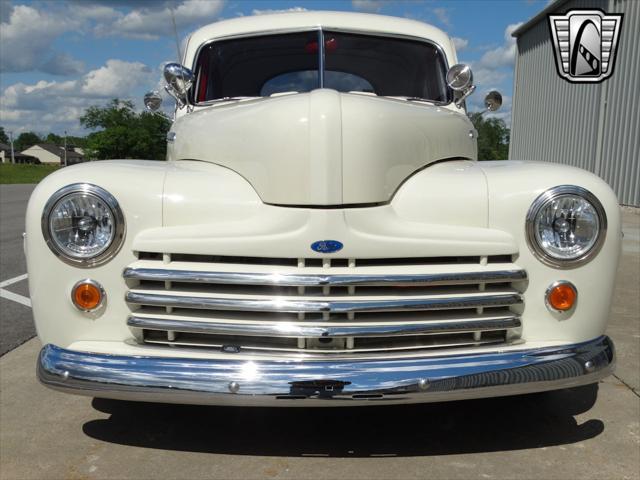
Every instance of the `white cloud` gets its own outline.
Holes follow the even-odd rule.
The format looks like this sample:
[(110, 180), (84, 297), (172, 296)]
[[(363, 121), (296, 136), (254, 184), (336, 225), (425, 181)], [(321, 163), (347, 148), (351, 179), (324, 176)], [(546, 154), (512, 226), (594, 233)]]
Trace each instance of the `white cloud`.
[(31, 130), (44, 132), (53, 131), (59, 132), (62, 128), (80, 133), (79, 117), (89, 105), (102, 103), (110, 98), (135, 99), (140, 106), (139, 96), (144, 89), (158, 86), (158, 72), (152, 70), (142, 63), (113, 59), (83, 75), (85, 65), (68, 53), (56, 50), (55, 45), (64, 34), (83, 39), (88, 35), (97, 35), (156, 39), (163, 36), (173, 41), (172, 12), (180, 34), (216, 20), (224, 7), (225, 0), (68, 0), (64, 2), (34, 2), (27, 5), (13, 5), (5, 0), (1, 0), (0, 53), (0, 72), (41, 72), (69, 77), (59, 81), (18, 82), (8, 86), (5, 79), (0, 96), (0, 117), (4, 126), (17, 132)]
[(94, 34), (102, 36), (120, 36), (145, 39), (156, 39), (162, 36), (173, 36), (172, 11), (178, 29), (191, 29), (216, 20), (224, 6), (224, 0), (137, 1), (97, 0), (73, 1), (67, 4), (47, 2), (31, 5), (12, 5), (2, 2), (2, 23), (0, 27), (0, 72), (17, 72), (38, 71), (55, 75), (77, 75), (83, 72), (84, 64), (66, 53), (57, 52), (53, 46), (56, 39), (66, 33), (84, 33), (92, 30)]
[(488, 51), (480, 58), (480, 65), (487, 68), (490, 68), (513, 65), (516, 53), (516, 39), (511, 35), (523, 22), (508, 25), (505, 30), (504, 37), (505, 41), (502, 45), (494, 49)]
[(470, 62), (474, 78), (474, 82), (476, 85), (485, 86), (491, 84), (499, 84), (508, 77), (509, 73), (501, 68), (490, 68), (482, 66), (476, 62)]
[(285, 9), (256, 9), (252, 10), (252, 15), (261, 15), (281, 13), (300, 12), (307, 11), (307, 8), (296, 6), (291, 8)]
[[(56, 75), (73, 75), (83, 72), (83, 64), (69, 56), (55, 51), (52, 46), (53, 41), (59, 36), (80, 26), (77, 20), (54, 11), (46, 13), (26, 5), (15, 5), (0, 26), (0, 72), (14, 72), (39, 71)], [(2, 9), (7, 8), (7, 4), (3, 4)]]
[(451, 20), (450, 22), (449, 12), (446, 8), (440, 7), (433, 9), (433, 12), (438, 20), (444, 25), (448, 27), (451, 26)]
[(368, 12), (379, 12), (383, 6), (385, 2), (384, 0), (352, 0), (352, 7), (357, 10)]
[[(484, 97), (491, 89), (502, 90), (498, 86), (512, 77), (516, 51), (516, 39), (511, 36), (512, 32), (519, 27), (521, 23), (509, 24), (505, 29), (504, 34), (504, 40), (502, 44), (489, 50), (483, 54), (479, 61), (471, 62), (467, 62), (471, 66), (474, 77), (474, 82), (477, 87), (476, 92), (468, 98), (469, 111), (480, 111), (484, 109)], [(511, 113), (511, 99), (505, 96), (503, 99), (503, 105), (499, 111), (495, 114), (490, 114), (503, 119), (509, 126)]]
[(185, 0), (177, 5), (167, 4), (161, 8), (154, 8), (159, 4), (149, 3), (150, 6), (132, 10), (125, 14), (117, 11), (117, 18), (112, 22), (106, 22), (98, 25), (94, 31), (99, 35), (120, 35), (135, 38), (152, 40), (164, 35), (171, 35), (173, 31), (173, 23), (172, 14), (178, 29), (191, 28), (197, 25), (213, 22), (217, 19), (224, 6), (224, 0)]
[(0, 27), (0, 72), (18, 72), (39, 71), (55, 75), (76, 75), (83, 72), (84, 64), (68, 54), (56, 51), (53, 46), (56, 39), (66, 33), (84, 33), (91, 30), (98, 36), (121, 36), (145, 39), (156, 39), (162, 36), (173, 36), (172, 11), (178, 29), (191, 29), (216, 20), (224, 6), (224, 0), (137, 1), (97, 0), (73, 1), (69, 3), (47, 2), (30, 5), (13, 5), (2, 0), (2, 23)]
[(458, 52), (465, 49), (468, 45), (469, 41), (466, 39), (458, 37), (452, 37), (452, 41), (454, 45), (454, 46)]
[(75, 3), (71, 6), (69, 13), (75, 17), (82, 20), (91, 20), (101, 22), (112, 21), (119, 17), (119, 12), (112, 7), (113, 4), (109, 5), (104, 5), (92, 3), (85, 1), (81, 2)]
[(112, 58), (103, 66), (90, 72), (76, 80), (58, 81), (40, 81), (33, 84), (17, 83), (6, 87), (0, 98), (0, 116), (3, 120), (3, 126), (18, 132), (30, 130), (46, 133), (50, 131), (60, 131), (64, 128), (71, 132), (81, 133), (79, 118), (90, 105), (103, 103), (107, 100), (116, 97), (123, 99), (131, 98), (134, 91), (139, 88), (155, 86), (156, 73), (141, 62), (128, 62)]
[(123, 92), (128, 92), (140, 85), (149, 84), (153, 76), (152, 70), (141, 62), (128, 62), (116, 59), (112, 59), (107, 61), (105, 66), (90, 72), (82, 79), (82, 94), (94, 97), (112, 97), (120, 95)]
[(41, 67), (40, 70), (47, 73), (55, 75), (64, 75), (62, 76), (76, 75), (84, 71), (84, 63), (76, 59), (65, 53), (58, 53), (48, 59)]

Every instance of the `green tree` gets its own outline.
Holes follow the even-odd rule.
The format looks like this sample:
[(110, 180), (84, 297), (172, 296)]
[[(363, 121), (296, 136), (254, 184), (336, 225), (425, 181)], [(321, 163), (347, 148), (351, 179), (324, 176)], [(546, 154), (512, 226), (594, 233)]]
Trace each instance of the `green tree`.
[(20, 152), (34, 145), (43, 141), (41, 137), (37, 134), (33, 132), (23, 132), (15, 139), (14, 144), (14, 149), (16, 152)]
[(9, 144), (10, 142), (10, 141), (6, 133), (5, 132), (4, 127), (0, 126), (0, 143)]
[(154, 159), (159, 160), (164, 159), (166, 155), (166, 136), (171, 124), (169, 120), (161, 116), (145, 112), (138, 114), (134, 111), (134, 104), (130, 101), (123, 101), (114, 99), (105, 106), (92, 106), (88, 108), (80, 119), (82, 126), (89, 129), (101, 129), (87, 136), (85, 147), (88, 155), (99, 159), (120, 158)]
[(46, 138), (45, 140), (47, 143), (51, 143), (57, 145), (64, 145), (64, 138), (58, 135), (53, 133), (49, 133)]
[(503, 120), (496, 118), (486, 118), (480, 113), (471, 113), (469, 116), (474, 126), (478, 133), (478, 160), (507, 160), (508, 154), (510, 135), (510, 131)]
[(82, 137), (74, 136), (69, 135), (68, 137), (67, 135), (67, 144), (69, 145), (73, 145), (77, 147), (86, 148), (87, 146), (87, 141), (88, 141), (86, 137)]

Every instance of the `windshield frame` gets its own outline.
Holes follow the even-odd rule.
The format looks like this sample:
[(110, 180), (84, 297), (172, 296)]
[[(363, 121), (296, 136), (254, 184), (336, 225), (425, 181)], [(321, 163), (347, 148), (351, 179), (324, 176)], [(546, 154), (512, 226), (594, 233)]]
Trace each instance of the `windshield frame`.
[[(437, 50), (443, 61), (445, 74), (449, 69), (449, 60), (442, 46), (435, 41), (422, 37), (398, 33), (380, 32), (374, 32), (369, 30), (323, 26), (310, 27), (268, 30), (222, 36), (203, 42), (196, 51), (192, 62), (191, 69), (195, 74), (200, 56), (204, 48), (214, 43), (236, 39), (294, 33), (316, 32), (318, 36), (318, 52), (319, 88), (324, 88), (325, 58), (324, 31), (347, 33), (377, 37), (387, 37), (415, 41), (429, 44)], [(242, 99), (259, 99), (270, 98), (270, 96), (220, 98), (199, 102), (195, 102), (195, 93), (197, 89), (196, 83), (189, 91), (190, 104), (194, 106), (204, 106)], [(446, 89), (447, 101), (438, 101), (426, 98), (412, 97), (405, 97), (409, 100), (417, 100), (427, 102), (439, 106), (447, 106), (453, 102), (453, 92), (447, 84)], [(380, 98), (405, 98), (402, 96), (376, 96)]]

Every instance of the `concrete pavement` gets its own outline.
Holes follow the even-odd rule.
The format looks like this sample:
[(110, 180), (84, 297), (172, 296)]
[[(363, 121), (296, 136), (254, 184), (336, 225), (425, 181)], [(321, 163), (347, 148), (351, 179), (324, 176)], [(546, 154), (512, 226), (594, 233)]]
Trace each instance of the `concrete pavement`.
[(594, 386), (527, 396), (417, 406), (314, 409), (247, 409), (134, 403), (76, 397), (47, 390), (35, 381), (33, 365), (39, 346), (34, 339), (0, 360), (1, 390), (0, 477), (4, 479), (50, 478), (91, 479), (103, 478), (222, 479), (278, 478), (287, 479), (320, 478), (330, 479), (457, 478), (638, 479), (640, 403), (638, 397), (614, 377)]
[[(23, 239), (22, 235), (25, 230), (24, 219), (27, 202), (35, 185), (12, 184), (8, 185), (2, 184), (0, 188), (0, 286), (6, 290), (24, 297), (28, 297), (28, 288), (26, 278), (6, 286), (2, 286), (5, 281), (19, 277), (26, 273), (26, 264), (23, 249)], [(35, 330), (30, 308), (22, 304), (0, 296), (0, 356), (20, 345), (35, 335)]]
[(615, 302), (608, 331), (617, 345), (618, 367), (615, 375), (593, 386), (534, 395), (415, 406), (319, 409), (246, 409), (135, 403), (104, 400), (60, 394), (39, 385), (35, 377), (35, 361), (40, 345), (35, 338), (0, 358), (0, 479), (46, 478), (96, 479), (101, 478), (345, 478), (381, 479), (394, 478), (629, 478), (640, 478), (640, 318), (640, 210), (626, 210), (624, 216), (624, 251), (618, 274)]
[(615, 292), (607, 332), (616, 341), (616, 352), (618, 360), (616, 374), (619, 379), (634, 389), (636, 394), (640, 394), (640, 208), (633, 209), (623, 206), (623, 230), (622, 255), (617, 275)]

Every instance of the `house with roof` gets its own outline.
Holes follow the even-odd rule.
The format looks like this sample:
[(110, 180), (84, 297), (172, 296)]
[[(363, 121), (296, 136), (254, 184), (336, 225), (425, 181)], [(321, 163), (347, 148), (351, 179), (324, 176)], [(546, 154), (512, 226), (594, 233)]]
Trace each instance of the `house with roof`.
[(47, 164), (70, 165), (87, 161), (82, 154), (75, 151), (72, 146), (68, 146), (66, 151), (64, 147), (49, 143), (38, 143), (22, 151), (21, 154), (32, 156), (38, 159), (40, 163)]
[[(10, 145), (0, 143), (0, 163), (12, 163), (11, 153), (11, 149)], [(15, 163), (39, 163), (37, 158), (14, 151), (14, 159)]]

